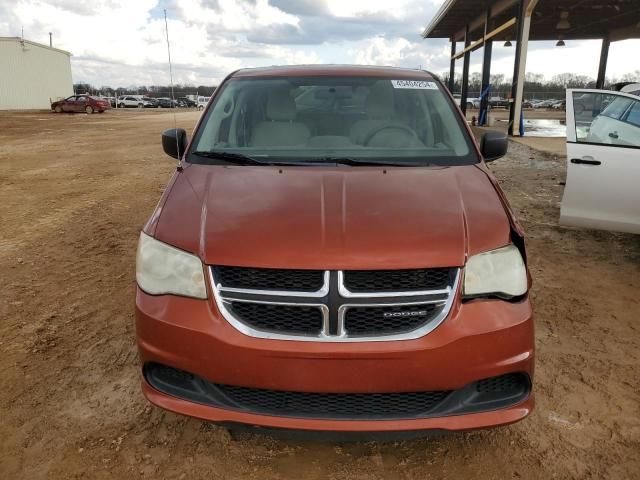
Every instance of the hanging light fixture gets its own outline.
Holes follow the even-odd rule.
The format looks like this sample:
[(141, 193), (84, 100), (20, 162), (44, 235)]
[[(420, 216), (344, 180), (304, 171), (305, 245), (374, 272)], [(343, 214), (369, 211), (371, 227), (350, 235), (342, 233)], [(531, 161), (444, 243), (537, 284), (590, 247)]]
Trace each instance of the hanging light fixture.
[(508, 40), (504, 43), (504, 47), (511, 47), (512, 45), (511, 41), (509, 40)]
[(568, 22), (569, 13), (567, 10), (563, 10), (560, 14), (560, 19), (556, 25), (556, 29), (561, 30), (567, 30), (571, 28), (571, 25), (569, 21)]

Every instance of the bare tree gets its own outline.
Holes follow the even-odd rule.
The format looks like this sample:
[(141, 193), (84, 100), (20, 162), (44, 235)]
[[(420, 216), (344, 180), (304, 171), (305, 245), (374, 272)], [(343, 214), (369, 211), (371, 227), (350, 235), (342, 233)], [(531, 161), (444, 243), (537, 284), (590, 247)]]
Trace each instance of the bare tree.
[(527, 72), (525, 75), (525, 82), (537, 84), (543, 84), (545, 80), (545, 76), (542, 74), (540, 74), (532, 72)]
[(505, 75), (503, 74), (494, 74), (490, 75), (490, 83), (495, 86), (502, 85), (504, 82)]
[(640, 70), (635, 70), (635, 71), (625, 74), (621, 77), (621, 81), (626, 82), (640, 82)]
[(587, 86), (595, 80), (585, 75), (579, 75), (572, 73), (567, 72), (559, 74), (553, 76), (551, 82), (555, 84), (560, 85), (565, 88), (583, 88)]

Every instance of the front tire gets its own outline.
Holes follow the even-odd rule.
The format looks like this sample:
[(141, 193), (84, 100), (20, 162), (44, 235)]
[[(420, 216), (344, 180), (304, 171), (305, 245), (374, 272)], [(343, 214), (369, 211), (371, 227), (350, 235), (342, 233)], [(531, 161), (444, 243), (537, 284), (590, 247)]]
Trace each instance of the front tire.
[(56, 114), (57, 113), (62, 113), (62, 110), (61, 106), (56, 106), (54, 110)]
[(139, 103), (138, 106), (138, 108), (144, 108), (144, 107), (143, 103)]
[(124, 103), (120, 103), (119, 105), (118, 103), (118, 108), (125, 108), (125, 104)]
[(90, 106), (86, 106), (85, 111), (87, 114), (91, 114), (94, 113), (94, 108), (89, 105)]

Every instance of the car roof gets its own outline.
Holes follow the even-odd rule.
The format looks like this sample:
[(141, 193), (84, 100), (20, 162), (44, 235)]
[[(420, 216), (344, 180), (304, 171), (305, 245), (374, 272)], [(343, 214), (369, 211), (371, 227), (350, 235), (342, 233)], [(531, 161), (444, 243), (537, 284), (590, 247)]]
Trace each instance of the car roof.
[(393, 77), (399, 79), (415, 79), (432, 80), (435, 76), (430, 72), (418, 69), (414, 69), (384, 66), (342, 65), (294, 65), (290, 66), (276, 66), (252, 68), (241, 69), (230, 75), (234, 78), (254, 77), (287, 77), (310, 76), (352, 76), (375, 77)]
[(640, 90), (640, 83), (632, 83), (624, 86), (619, 90), (622, 92), (634, 92)]

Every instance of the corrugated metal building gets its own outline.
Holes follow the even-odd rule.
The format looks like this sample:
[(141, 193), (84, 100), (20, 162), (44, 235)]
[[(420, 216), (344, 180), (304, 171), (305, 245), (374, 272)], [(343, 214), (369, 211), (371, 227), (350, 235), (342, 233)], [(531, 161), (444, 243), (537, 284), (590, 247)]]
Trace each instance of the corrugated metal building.
[(73, 94), (73, 88), (69, 52), (26, 40), (16, 37), (0, 37), (0, 110), (43, 109), (50, 109), (50, 102)]

